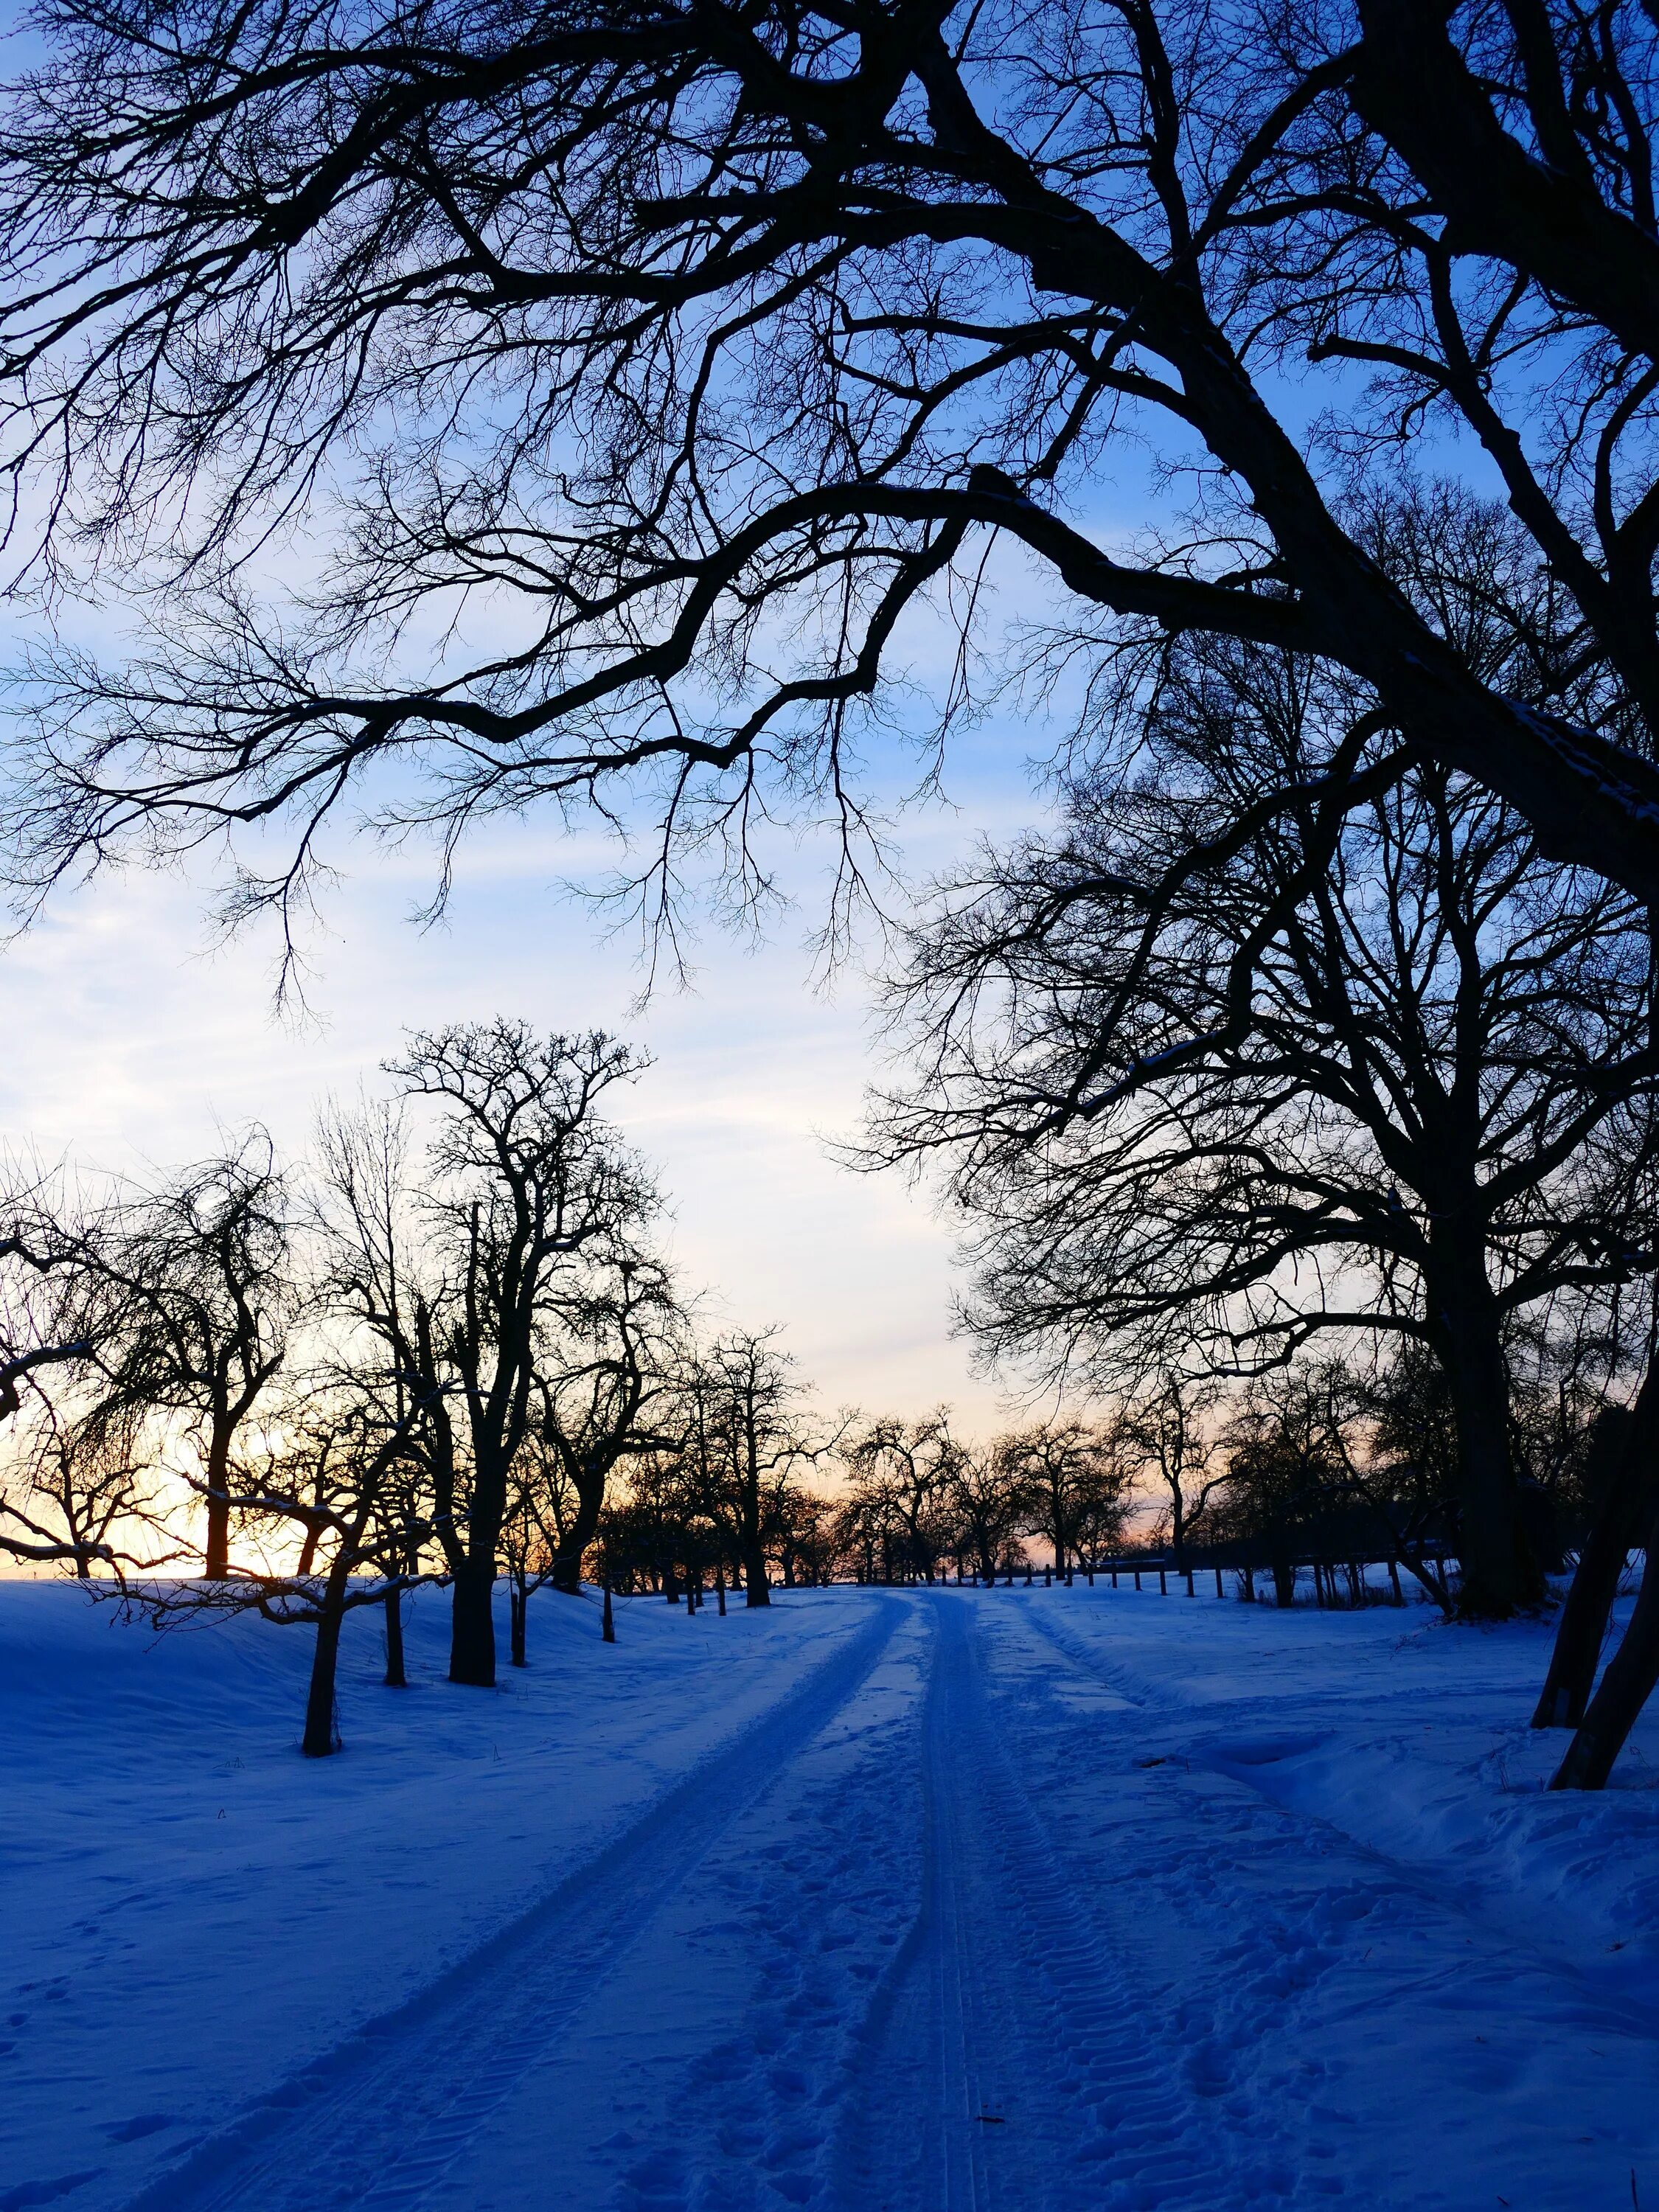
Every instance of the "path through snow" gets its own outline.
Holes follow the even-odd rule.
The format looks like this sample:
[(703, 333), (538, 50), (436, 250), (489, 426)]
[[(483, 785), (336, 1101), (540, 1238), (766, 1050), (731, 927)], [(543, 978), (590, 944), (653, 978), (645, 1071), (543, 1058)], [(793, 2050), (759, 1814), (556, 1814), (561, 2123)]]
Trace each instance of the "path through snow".
[[(1659, 1800), (1644, 1738), (1620, 1789), (1595, 1802), (1540, 1790), (1548, 1750), (1522, 1727), (1541, 1632), (1452, 1632), (1421, 1613), (1322, 1615), (1078, 1588), (787, 1594), (769, 1618), (693, 1620), (642, 1601), (622, 1608), (622, 1646), (599, 1646), (585, 1608), (548, 1605), (533, 1673), (499, 1698), (482, 1759), (477, 1692), (377, 1693), (366, 1648), (348, 1685), (346, 1757), (302, 1766), (280, 1744), (301, 1650), (270, 1633), (147, 1649), (131, 1632), (88, 1631), (69, 1591), (0, 1589), (0, 1707), (15, 1753), (4, 1836), (8, 1941), (52, 1970), (18, 1974), (0, 2127), (0, 2212), (61, 2200), (70, 2212), (275, 2212), (348, 2203), (370, 2212), (918, 2212), (1268, 2206), (1659, 2208)], [(421, 1655), (433, 1670), (442, 1624), (428, 1607)]]

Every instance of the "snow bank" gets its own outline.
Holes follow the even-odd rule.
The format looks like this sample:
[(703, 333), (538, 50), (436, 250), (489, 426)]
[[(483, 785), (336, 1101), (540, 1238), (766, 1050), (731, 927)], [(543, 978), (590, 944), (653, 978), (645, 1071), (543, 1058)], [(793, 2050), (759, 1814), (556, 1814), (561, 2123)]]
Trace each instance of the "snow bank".
[(1659, 1708), (1644, 1714), (1604, 1794), (1548, 1794), (1546, 1786), (1570, 1738), (1527, 1724), (1547, 1664), (1553, 1624), (1528, 1620), (1475, 1629), (1446, 1623), (1425, 1605), (1347, 1612), (1241, 1606), (1234, 1600), (1101, 1589), (1073, 1595), (1065, 1632), (1146, 1708), (1180, 1714), (1188, 1757), (1424, 1875), (1516, 1939), (1557, 1952), (1603, 1986), (1659, 1999)]

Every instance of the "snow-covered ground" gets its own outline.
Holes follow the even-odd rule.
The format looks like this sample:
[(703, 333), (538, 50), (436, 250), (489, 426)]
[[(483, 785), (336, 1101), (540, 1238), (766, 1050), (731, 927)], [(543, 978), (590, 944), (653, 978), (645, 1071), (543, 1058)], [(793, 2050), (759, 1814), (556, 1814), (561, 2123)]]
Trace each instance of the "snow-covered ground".
[(1526, 1729), (1547, 1632), (1448, 1630), (1424, 1609), (1320, 1614), (1079, 1585), (1073, 1589), (784, 1593), (769, 1615), (620, 1605), (618, 1645), (601, 1644), (594, 1607), (544, 1595), (532, 1608), (532, 1668), (489, 1695), (444, 1684), (442, 1600), (416, 1606), (410, 1692), (379, 1688), (378, 1623), (348, 1623), (340, 1759), (296, 1756), (308, 1634), (247, 1622), (156, 1641), (59, 1585), (0, 1584), (0, 2210), (353, 2207), (453, 2212), (931, 2211), (935, 2207), (1431, 2206), (1659, 2209), (1659, 1723), (1648, 1722), (1603, 1797), (1548, 1796), (1540, 1786), (1560, 1741)]

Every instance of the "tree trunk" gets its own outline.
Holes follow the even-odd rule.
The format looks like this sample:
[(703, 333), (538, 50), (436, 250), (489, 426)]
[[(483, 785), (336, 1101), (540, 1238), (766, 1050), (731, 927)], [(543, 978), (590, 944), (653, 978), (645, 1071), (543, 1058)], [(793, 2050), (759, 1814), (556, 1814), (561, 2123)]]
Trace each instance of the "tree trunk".
[(336, 1687), (339, 1639), (343, 1615), (346, 1576), (344, 1568), (337, 1567), (330, 1575), (318, 1624), (301, 1750), (307, 1758), (331, 1755), (342, 1747), (337, 1724)]
[(1439, 1320), (1439, 1351), (1449, 1389), (1458, 1449), (1462, 1579), (1456, 1611), (1464, 1619), (1502, 1619), (1544, 1598), (1545, 1583), (1524, 1526), (1510, 1455), (1509, 1381), (1502, 1346), (1498, 1309), (1486, 1276), (1484, 1237), (1474, 1231), (1448, 1253), (1430, 1291)]
[(770, 1607), (769, 1589), (763, 1546), (757, 1540), (745, 1540), (744, 1550), (744, 1566), (745, 1587), (745, 1604), (750, 1608)]
[(407, 1687), (402, 1613), (402, 1587), (393, 1587), (386, 1591), (384, 1601), (386, 1665), (385, 1677), (385, 1686)]
[(611, 1593), (608, 1582), (604, 1588), (602, 1617), (602, 1641), (613, 1644), (616, 1641)]
[(452, 1638), (449, 1680), (459, 1685), (495, 1687), (495, 1643), (493, 1616), (494, 1559), (483, 1570), (470, 1563), (453, 1577), (452, 1597)]
[(522, 1577), (514, 1577), (509, 1585), (510, 1623), (510, 1664), (521, 1668), (527, 1666), (526, 1644), (527, 1589)]
[(228, 1493), (229, 1434), (216, 1424), (210, 1435), (207, 1468), (207, 1524), (204, 1560), (204, 1578), (211, 1581), (225, 1581), (228, 1574), (229, 1502)]
[(1274, 1587), (1276, 1607), (1287, 1610), (1294, 1606), (1296, 1585), (1296, 1570), (1293, 1563), (1285, 1559), (1276, 1559), (1272, 1563), (1271, 1569)]
[(590, 1475), (576, 1483), (578, 1503), (574, 1520), (555, 1555), (550, 1577), (554, 1589), (568, 1595), (580, 1595), (581, 1563), (596, 1534), (606, 1487), (603, 1474), (595, 1480)]
[(1600, 1509), (1583, 1546), (1564, 1607), (1545, 1684), (1531, 1723), (1534, 1728), (1580, 1726), (1588, 1707), (1611, 1610), (1628, 1553), (1638, 1540), (1655, 1492), (1656, 1446), (1659, 1444), (1659, 1370), (1650, 1365), (1615, 1449)]
[(1659, 1512), (1650, 1516), (1643, 1580), (1634, 1612), (1550, 1788), (1598, 1790), (1605, 1785), (1620, 1749), (1659, 1680), (1659, 1569), (1655, 1563), (1656, 1550), (1659, 1550)]

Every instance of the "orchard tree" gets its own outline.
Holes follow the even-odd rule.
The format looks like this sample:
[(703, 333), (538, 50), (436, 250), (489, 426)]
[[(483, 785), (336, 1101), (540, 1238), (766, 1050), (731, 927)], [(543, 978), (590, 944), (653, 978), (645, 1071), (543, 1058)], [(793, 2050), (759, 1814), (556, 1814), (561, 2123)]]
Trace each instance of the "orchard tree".
[(525, 1025), (501, 1019), (418, 1035), (390, 1069), (405, 1101), (429, 1100), (436, 1125), (418, 1186), (409, 1177), (396, 1119), (337, 1116), (322, 1144), (331, 1196), (334, 1295), (379, 1341), (385, 1363), (430, 1410), (423, 1434), (436, 1534), (453, 1589), (452, 1680), (489, 1687), (496, 1679), (493, 1595), (516, 1462), (546, 1407), (540, 1389), (550, 1340), (610, 1272), (606, 1262), (655, 1215), (657, 1198), (647, 1175), (600, 1114), (606, 1092), (638, 1073), (641, 1061), (605, 1036), (536, 1037)]
[(110, 1433), (143, 1434), (155, 1459), (199, 1501), (206, 1515), (202, 1571), (210, 1582), (228, 1577), (236, 1458), (286, 1358), (289, 1332), (300, 1309), (289, 1187), (266, 1133), (257, 1127), (224, 1152), (152, 1184), (119, 1182), (97, 1203), (38, 1190), (25, 1238), (60, 1285), (97, 1376), (98, 1419)]
[(589, 1249), (580, 1279), (556, 1290), (537, 1366), (538, 1414), (528, 1441), (554, 1492), (562, 1485), (572, 1510), (560, 1517), (551, 1578), (558, 1589), (572, 1595), (579, 1589), (582, 1559), (593, 1538), (610, 1479), (633, 1458), (658, 1449), (673, 1427), (685, 1318), (672, 1278), (659, 1261), (639, 1243), (630, 1222), (614, 1243)]
[(15, 1222), (28, 1216), (29, 1225), (0, 1237), (0, 1447), (6, 1455), (0, 1480), (0, 1556), (37, 1565), (64, 1563), (84, 1579), (94, 1564), (114, 1561), (107, 1537), (134, 1498), (131, 1473), (82, 1444), (76, 1424), (61, 1412), (62, 1396), (92, 1366), (95, 1346), (71, 1275), (59, 1264), (61, 1240), (40, 1241), (41, 1179), (29, 1172), (7, 1198)]
[(1085, 1542), (1104, 1511), (1121, 1510), (1127, 1485), (1125, 1467), (1106, 1432), (1084, 1421), (1074, 1419), (1043, 1423), (1000, 1438), (994, 1449), (1006, 1479), (1024, 1497), (1026, 1529), (1047, 1539), (1052, 1547), (1054, 1574), (1062, 1577), (1083, 1554)]
[(757, 1332), (736, 1330), (715, 1338), (692, 1362), (682, 1390), (683, 1457), (696, 1474), (713, 1517), (727, 1528), (742, 1568), (746, 1607), (764, 1607), (771, 1602), (767, 1556), (777, 1547), (792, 1480), (836, 1447), (836, 1437), (819, 1433), (795, 1376), (793, 1358), (780, 1348), (776, 1327)]
[(8, 1457), (0, 1484), (0, 1551), (23, 1560), (64, 1562), (82, 1582), (91, 1580), (95, 1565), (123, 1570), (137, 1563), (131, 1547), (143, 1531), (147, 1571), (180, 1553), (163, 1532), (165, 1504), (143, 1449), (143, 1425), (128, 1407), (109, 1411), (95, 1400), (89, 1406), (70, 1391), (47, 1392), (35, 1382), (23, 1419), (4, 1437)]
[(960, 1449), (950, 1432), (948, 1408), (942, 1407), (917, 1421), (884, 1416), (850, 1430), (842, 1446), (854, 1510), (874, 1528), (880, 1528), (889, 1572), (895, 1558), (907, 1573), (932, 1584), (939, 1559), (950, 1542), (951, 1492)]
[(1113, 1443), (1137, 1477), (1149, 1483), (1167, 1509), (1170, 1549), (1177, 1570), (1188, 1571), (1189, 1543), (1207, 1539), (1206, 1515), (1220, 1480), (1214, 1465), (1214, 1439), (1206, 1422), (1218, 1397), (1214, 1389), (1195, 1389), (1178, 1371), (1164, 1370), (1139, 1398), (1123, 1407), (1110, 1426)]
[(1011, 1559), (1026, 1518), (1029, 1500), (1021, 1467), (993, 1447), (977, 1448), (958, 1443), (954, 1445), (947, 1476), (951, 1517), (959, 1543), (975, 1562), (976, 1571), (988, 1584), (994, 1583), (999, 1566)]
[[(252, 1612), (279, 1626), (311, 1626), (315, 1631), (301, 1750), (307, 1757), (326, 1757), (342, 1748), (336, 1692), (341, 1632), (349, 1613), (385, 1602), (424, 1577), (410, 1562), (411, 1531), (394, 1471), (409, 1455), (430, 1407), (416, 1396), (395, 1409), (337, 1376), (299, 1378), (275, 1413), (264, 1450), (256, 1449), (239, 1472), (239, 1506), (256, 1557), (235, 1559), (225, 1577), (199, 1585), (151, 1583), (130, 1587), (126, 1603), (162, 1631), (208, 1615)], [(301, 1559), (284, 1561), (279, 1554), (297, 1536)], [(412, 1545), (416, 1559), (423, 1547), (424, 1529)]]

